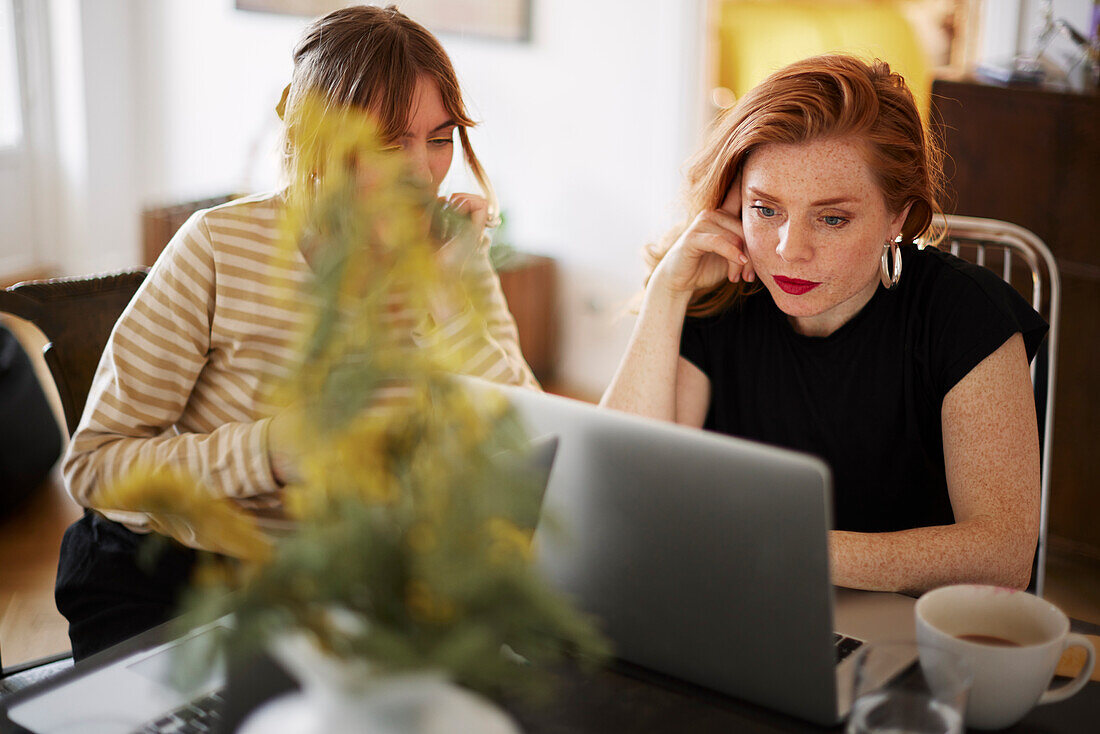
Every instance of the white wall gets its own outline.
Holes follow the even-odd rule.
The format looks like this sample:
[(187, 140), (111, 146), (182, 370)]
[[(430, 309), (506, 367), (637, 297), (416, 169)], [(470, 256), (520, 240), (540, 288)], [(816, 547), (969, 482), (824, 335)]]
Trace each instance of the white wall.
[[(509, 219), (510, 236), (515, 246), (557, 257), (563, 269), (563, 379), (584, 391), (599, 392), (606, 385), (624, 347), (632, 322), (616, 318), (622, 303), (640, 286), (643, 272), (638, 251), (673, 222), (681, 165), (695, 143), (701, 118), (702, 0), (534, 0), (533, 39), (525, 44), (441, 35), (466, 90), (473, 114), (484, 123), (473, 134), (474, 144), (495, 185)], [(290, 52), (307, 19), (235, 10), (232, 0), (54, 0), (78, 8), (85, 68), (82, 81), (87, 122), (84, 138), (89, 230), (60, 261), (68, 272), (86, 272), (129, 265), (138, 258), (138, 214), (142, 205), (268, 187), (276, 180), (273, 156), (278, 124), (273, 108), (291, 72)]]
[(139, 171), (142, 197), (146, 203), (166, 202), (236, 192), (248, 192), (273, 186), (278, 172), (274, 156), (280, 122), (274, 110), (284, 86), (290, 81), (292, 48), (309, 19), (294, 16), (238, 11), (231, 0), (157, 0), (139, 3), (137, 10), (140, 39), (138, 82), (141, 165)]
[[(1018, 54), (1031, 53), (1042, 24), (1042, 0), (987, 0), (982, 7), (982, 25), (983, 33), (980, 56), (981, 61), (1004, 61)], [(1052, 0), (1052, 14), (1055, 19), (1063, 18), (1079, 31), (1087, 36), (1092, 15), (1093, 0)]]
[(569, 384), (601, 392), (624, 349), (633, 319), (621, 317), (625, 301), (640, 288), (644, 274), (639, 253), (644, 244), (655, 239), (675, 221), (681, 166), (694, 145), (701, 122), (699, 84), (702, 59), (702, 2), (635, 0), (626, 14), (623, 3), (613, 0), (535, 0), (532, 41), (527, 44), (503, 44), (443, 36), (476, 117), (484, 122), (475, 132), (474, 143), (494, 181), (509, 221), (510, 234), (520, 247), (556, 256), (563, 267), (563, 376)]
[(133, 264), (137, 249), (138, 228), (133, 206), (136, 194), (135, 157), (131, 142), (135, 134), (133, 74), (134, 50), (131, 0), (103, 0), (95, 5), (96, 12), (87, 12), (81, 0), (54, 0), (50, 6), (53, 87), (58, 168), (55, 187), (46, 216), (57, 218), (52, 222), (58, 238), (50, 252), (65, 273), (89, 272)]
[(140, 210), (145, 206), (272, 185), (273, 175), (263, 172), (263, 164), (273, 165), (271, 156), (255, 155), (254, 147), (272, 146), (278, 120), (273, 110), (290, 72), (290, 50), (307, 19), (236, 11), (231, 0), (50, 0), (50, 15), (58, 176), (52, 203), (57, 218), (58, 242), (50, 253), (63, 275), (130, 267), (140, 261)]
[[(1055, 19), (1064, 19), (1077, 30), (1087, 37), (1090, 29), (1094, 0), (1052, 0), (1052, 14)], [(1032, 50), (1032, 42), (1037, 36), (1042, 25), (1042, 0), (1021, 0), (1020, 41), (1020, 51), (1026, 53)]]

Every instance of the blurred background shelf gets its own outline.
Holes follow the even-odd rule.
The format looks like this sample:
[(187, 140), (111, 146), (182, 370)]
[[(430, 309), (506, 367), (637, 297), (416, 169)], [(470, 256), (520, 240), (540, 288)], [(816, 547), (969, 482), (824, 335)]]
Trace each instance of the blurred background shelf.
[(1050, 547), (1100, 560), (1100, 463), (1096, 459), (1095, 441), (1100, 433), (1100, 384), (1095, 367), (1100, 363), (1100, 237), (1096, 232), (1095, 217), (1100, 201), (1100, 94), (1053, 91), (1040, 88), (998, 86), (967, 80), (937, 79), (932, 86), (933, 116), (945, 146), (949, 213), (1000, 219), (1023, 226), (1038, 235), (1054, 254), (1062, 280), (1062, 316), (1055, 405), (1049, 529)]

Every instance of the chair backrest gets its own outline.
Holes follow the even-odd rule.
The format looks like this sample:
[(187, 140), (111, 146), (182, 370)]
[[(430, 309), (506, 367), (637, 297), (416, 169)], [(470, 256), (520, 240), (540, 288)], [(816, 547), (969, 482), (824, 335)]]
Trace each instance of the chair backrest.
[(1053, 256), (1048, 247), (1033, 233), (1019, 226), (998, 220), (948, 215), (946, 235), (939, 248), (994, 271), (1028, 298), (1032, 305), (1049, 324), (1049, 331), (1043, 346), (1030, 367), (1035, 393), (1041, 443), (1041, 484), (1040, 529), (1032, 587), (1037, 595), (1042, 596), (1045, 577), (1049, 501), (1052, 458), (1054, 403), (1061, 292), (1060, 276)]
[(48, 341), (43, 350), (44, 357), (60, 396), (69, 435), (73, 434), (81, 416), (98, 362), (115, 323), (146, 276), (148, 267), (108, 274), (23, 282), (0, 291), (0, 310), (31, 322), (42, 331)]

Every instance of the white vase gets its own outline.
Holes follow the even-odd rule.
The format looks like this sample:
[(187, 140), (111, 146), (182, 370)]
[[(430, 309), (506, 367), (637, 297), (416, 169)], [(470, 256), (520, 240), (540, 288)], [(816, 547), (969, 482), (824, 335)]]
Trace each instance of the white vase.
[(454, 684), (438, 672), (419, 672), (382, 676), (364, 661), (344, 661), (322, 653), (304, 634), (282, 638), (273, 648), (274, 654), (300, 683), (301, 690), (274, 699), (253, 712), (238, 730), (242, 734), (420, 734), (520, 734), (520, 729), (510, 717), (489, 701)]

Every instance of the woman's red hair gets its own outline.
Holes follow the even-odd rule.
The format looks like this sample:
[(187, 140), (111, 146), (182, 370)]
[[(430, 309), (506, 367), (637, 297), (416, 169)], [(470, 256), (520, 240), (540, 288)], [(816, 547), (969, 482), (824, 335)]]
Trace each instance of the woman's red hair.
[[(718, 208), (753, 150), (770, 143), (799, 144), (823, 139), (855, 137), (866, 142), (867, 162), (892, 213), (911, 206), (901, 232), (902, 243), (909, 243), (930, 233), (942, 186), (941, 152), (926, 130), (905, 79), (878, 59), (870, 64), (846, 55), (824, 55), (801, 60), (772, 74), (742, 97), (738, 103), (716, 120), (699, 152), (689, 161), (686, 179), (686, 198), (689, 222), (701, 211)], [(745, 284), (725, 282), (694, 295), (688, 314), (695, 316), (712, 315), (726, 310), (745, 293)], [(646, 252), (651, 267), (655, 267), (684, 228), (679, 228)]]

